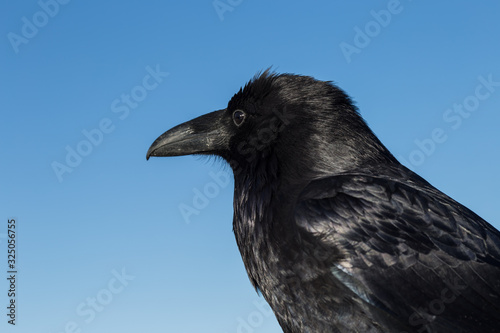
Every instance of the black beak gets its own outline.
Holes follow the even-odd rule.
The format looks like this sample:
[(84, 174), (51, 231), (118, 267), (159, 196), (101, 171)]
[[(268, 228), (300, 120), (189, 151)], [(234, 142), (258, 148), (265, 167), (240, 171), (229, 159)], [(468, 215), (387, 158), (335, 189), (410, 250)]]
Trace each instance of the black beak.
[(195, 154), (216, 154), (228, 148), (228, 138), (225, 125), (224, 118), (226, 110), (219, 110), (196, 118), (182, 124), (178, 125), (164, 133), (156, 139), (149, 149), (146, 156), (147, 160), (151, 156), (175, 156)]

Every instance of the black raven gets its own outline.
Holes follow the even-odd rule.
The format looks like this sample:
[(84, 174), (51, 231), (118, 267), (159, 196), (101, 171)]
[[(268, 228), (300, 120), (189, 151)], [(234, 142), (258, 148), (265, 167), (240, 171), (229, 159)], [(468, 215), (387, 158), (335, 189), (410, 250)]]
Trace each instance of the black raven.
[(500, 332), (500, 233), (475, 213), (441, 192), (415, 173), (400, 164), (369, 128), (348, 96), (331, 82), (319, 81), (307, 76), (273, 73), (268, 70), (257, 75), (234, 95), (225, 109), (209, 113), (177, 126), (162, 134), (149, 148), (146, 156), (175, 156), (193, 154), (217, 155), (227, 161), (233, 170), (235, 183), (233, 228), (238, 246), (251, 282), (271, 306), (284, 332), (408, 332)]

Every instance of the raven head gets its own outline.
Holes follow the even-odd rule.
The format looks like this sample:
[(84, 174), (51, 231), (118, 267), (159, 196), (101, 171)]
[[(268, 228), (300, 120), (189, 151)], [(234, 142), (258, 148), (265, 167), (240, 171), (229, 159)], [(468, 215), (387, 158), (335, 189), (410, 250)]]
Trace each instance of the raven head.
[(290, 74), (275, 74), (268, 70), (257, 75), (234, 95), (225, 109), (209, 113), (177, 126), (164, 133), (152, 144), (147, 153), (147, 159), (151, 156), (173, 156), (193, 154), (217, 155), (228, 161), (234, 171), (252, 169), (264, 159), (271, 157), (277, 160), (282, 173), (286, 173), (288, 177), (305, 179), (327, 174), (344, 172), (375, 160), (394, 160), (392, 156), (371, 131), (359, 115), (356, 108), (345, 93), (330, 82), (316, 80), (310, 77)]

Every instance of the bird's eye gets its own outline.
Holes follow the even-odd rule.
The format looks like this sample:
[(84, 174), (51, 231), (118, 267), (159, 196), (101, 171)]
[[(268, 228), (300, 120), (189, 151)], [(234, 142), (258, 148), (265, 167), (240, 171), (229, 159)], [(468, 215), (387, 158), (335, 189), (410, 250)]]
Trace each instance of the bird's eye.
[(244, 111), (240, 110), (235, 110), (233, 113), (233, 120), (236, 126), (241, 126), (243, 123), (246, 117), (246, 113)]

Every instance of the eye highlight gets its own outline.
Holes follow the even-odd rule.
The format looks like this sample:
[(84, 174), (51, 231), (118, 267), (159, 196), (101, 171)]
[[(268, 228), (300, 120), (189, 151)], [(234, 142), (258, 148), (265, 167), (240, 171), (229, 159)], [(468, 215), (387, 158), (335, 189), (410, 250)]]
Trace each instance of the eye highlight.
[(241, 126), (243, 123), (246, 117), (246, 113), (244, 111), (240, 110), (235, 110), (232, 115), (233, 121), (234, 122), (236, 126)]

